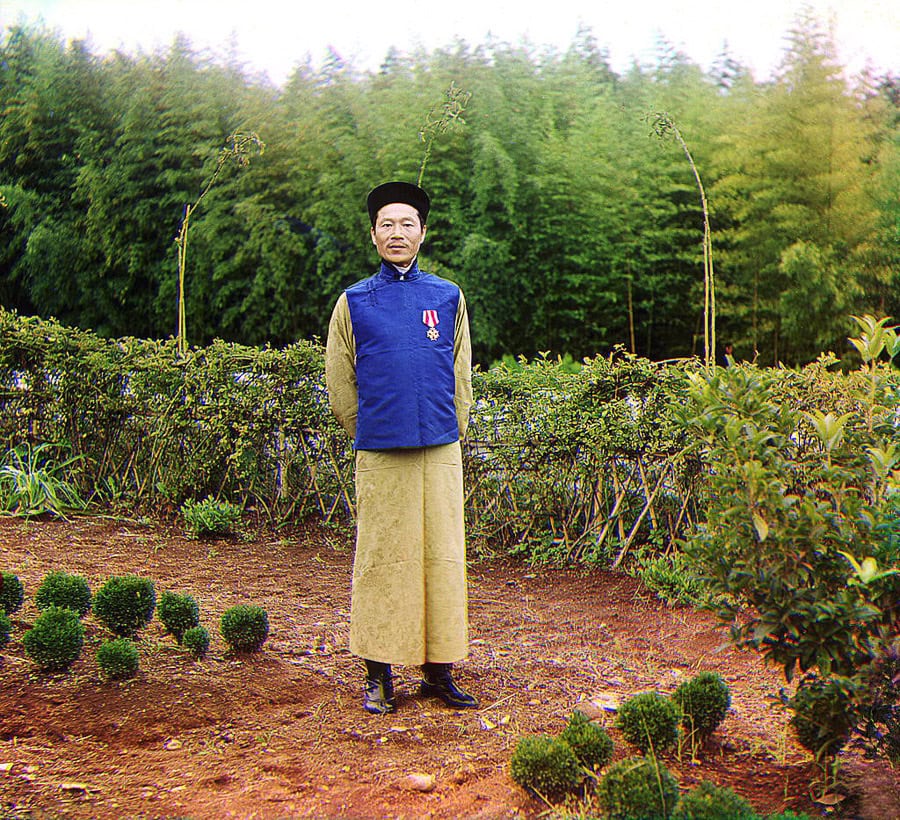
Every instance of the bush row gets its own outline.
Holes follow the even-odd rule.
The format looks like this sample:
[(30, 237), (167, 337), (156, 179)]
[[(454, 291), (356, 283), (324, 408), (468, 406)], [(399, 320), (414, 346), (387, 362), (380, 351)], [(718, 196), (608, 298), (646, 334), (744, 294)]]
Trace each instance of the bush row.
[[(154, 581), (135, 575), (111, 576), (93, 594), (85, 577), (54, 569), (46, 575), (35, 592), (34, 601), (40, 612), (32, 626), (25, 631), (22, 641), (26, 653), (45, 672), (65, 672), (81, 656), (85, 633), (83, 618), (90, 612), (113, 637), (104, 641), (96, 653), (97, 664), (109, 679), (130, 678), (137, 672), (139, 656), (135, 641), (140, 631), (149, 624), (155, 613), (166, 631), (197, 660), (206, 655), (210, 641), (209, 631), (200, 622), (200, 610), (197, 601), (189, 594), (165, 591), (157, 598)], [(262, 607), (241, 603), (226, 610), (219, 623), (220, 634), (232, 652), (244, 653), (260, 651), (269, 633), (268, 615)], [(10, 616), (21, 608), (25, 598), (23, 585), (15, 573), (3, 572), (0, 578), (0, 648), (9, 643), (12, 631)]]
[(731, 703), (730, 690), (722, 678), (715, 673), (703, 672), (679, 685), (670, 698), (656, 692), (645, 692), (627, 699), (618, 710), (614, 723), (624, 740), (643, 754), (613, 762), (614, 742), (604, 728), (579, 711), (573, 712), (559, 736), (531, 735), (519, 738), (510, 762), (510, 776), (520, 786), (548, 801), (561, 801), (580, 788), (584, 788), (587, 801), (598, 803), (602, 816), (618, 820), (719, 820), (756, 820), (758, 816), (748, 802), (728, 788), (717, 786), (707, 780), (681, 796), (677, 781), (658, 756), (675, 746), (683, 736), (690, 741), (692, 758), (722, 722)]

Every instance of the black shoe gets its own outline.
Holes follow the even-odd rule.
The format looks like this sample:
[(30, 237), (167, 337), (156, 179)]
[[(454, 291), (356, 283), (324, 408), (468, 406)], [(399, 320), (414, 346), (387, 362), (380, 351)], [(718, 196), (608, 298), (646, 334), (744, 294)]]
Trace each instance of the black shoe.
[(365, 711), (371, 714), (386, 714), (396, 711), (396, 702), (390, 665), (376, 662), (366, 661), (367, 672), (364, 690), (364, 700), (363, 707)]
[(424, 678), (420, 684), (420, 695), (427, 697), (436, 697), (442, 700), (447, 706), (458, 709), (467, 708), (477, 708), (479, 704), (475, 697), (463, 690), (453, 681), (450, 664), (427, 664), (423, 665)]

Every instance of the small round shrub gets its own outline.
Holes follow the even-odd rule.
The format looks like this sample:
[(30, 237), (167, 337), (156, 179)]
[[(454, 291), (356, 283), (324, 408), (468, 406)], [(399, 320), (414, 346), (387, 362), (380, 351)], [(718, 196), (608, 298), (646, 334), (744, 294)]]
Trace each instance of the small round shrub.
[(624, 759), (610, 767), (599, 783), (597, 789), (598, 800), (606, 812), (609, 820), (666, 820), (671, 817), (679, 798), (678, 783), (666, 767), (655, 758), (642, 758)]
[(172, 634), (177, 643), (181, 644), (185, 632), (199, 624), (199, 607), (195, 599), (190, 594), (181, 594), (165, 591), (160, 596), (156, 609), (158, 617), (167, 631)]
[(50, 606), (37, 617), (34, 624), (23, 636), (23, 644), (27, 654), (45, 671), (58, 672), (67, 670), (81, 655), (84, 637), (84, 627), (76, 612), (66, 608)]
[(656, 692), (646, 692), (634, 696), (625, 701), (619, 709), (616, 725), (621, 731), (625, 740), (638, 748), (644, 753), (658, 753), (677, 744), (679, 718), (678, 709), (670, 699)]
[(3, 610), (7, 615), (11, 615), (20, 609), (24, 600), (24, 594), (23, 587), (17, 575), (10, 572), (3, 572), (0, 576), (0, 610)]
[(795, 731), (798, 741), (818, 759), (837, 754), (847, 742), (855, 723), (854, 708), (848, 695), (837, 681), (811, 678), (802, 681), (788, 705), (794, 713), (789, 722)]
[(233, 607), (226, 611), (221, 618), (220, 629), (223, 639), (235, 652), (252, 652), (260, 650), (268, 636), (269, 627), (267, 615), (264, 609), (258, 606), (246, 604), (242, 604)]
[(584, 778), (584, 773), (572, 748), (562, 740), (545, 735), (529, 735), (520, 738), (512, 755), (510, 765), (510, 774), (514, 782), (531, 792), (539, 794), (547, 798), (557, 798), (577, 788)]
[(582, 766), (595, 771), (602, 768), (608, 764), (612, 758), (614, 747), (613, 741), (603, 727), (591, 721), (589, 717), (580, 711), (574, 711), (570, 717), (564, 730), (560, 735), (560, 739), (569, 745), (572, 749)]
[(104, 641), (97, 651), (96, 658), (98, 665), (104, 674), (111, 680), (122, 680), (134, 677), (138, 670), (139, 664), (139, 652), (133, 641), (128, 638), (122, 637)]
[(705, 671), (679, 685), (672, 695), (672, 700), (682, 711), (682, 724), (686, 732), (696, 738), (701, 740), (709, 737), (723, 721), (731, 704), (731, 694), (728, 686), (719, 674)]
[(94, 615), (115, 635), (123, 637), (132, 637), (150, 622), (155, 611), (156, 599), (155, 587), (151, 580), (132, 575), (110, 577), (95, 594), (93, 603)]
[(9, 642), (12, 629), (12, 623), (8, 616), (0, 609), (0, 650)]
[(53, 570), (46, 575), (35, 593), (35, 605), (42, 611), (51, 606), (57, 606), (70, 609), (80, 616), (84, 616), (91, 609), (91, 591), (87, 580), (79, 575), (70, 574), (60, 570)]
[(697, 787), (682, 795), (673, 815), (673, 820), (755, 820), (758, 816), (749, 803), (728, 787), (720, 787), (704, 779)]
[(198, 625), (186, 630), (182, 639), (182, 645), (191, 652), (192, 656), (197, 659), (203, 658), (207, 653), (210, 643), (210, 636), (208, 630), (203, 625)]

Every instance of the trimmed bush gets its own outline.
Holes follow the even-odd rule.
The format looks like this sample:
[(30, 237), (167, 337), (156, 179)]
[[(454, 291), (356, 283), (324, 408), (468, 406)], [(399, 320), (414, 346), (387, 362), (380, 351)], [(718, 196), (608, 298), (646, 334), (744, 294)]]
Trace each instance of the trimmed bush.
[(132, 637), (150, 622), (154, 614), (156, 602), (155, 586), (151, 580), (133, 575), (115, 576), (108, 579), (95, 594), (93, 605), (95, 617), (99, 620), (114, 634), (121, 637)]
[(610, 820), (667, 820), (671, 817), (679, 798), (678, 783), (666, 767), (655, 758), (629, 758), (612, 765), (599, 783), (597, 789), (598, 799)]
[(718, 786), (704, 779), (699, 785), (682, 796), (673, 816), (673, 820), (755, 820), (758, 816), (749, 803), (728, 787)]
[(616, 725), (621, 731), (625, 740), (638, 748), (643, 753), (659, 753), (677, 744), (679, 717), (678, 710), (672, 700), (656, 692), (646, 692), (631, 697), (619, 709)]
[(564, 730), (560, 735), (560, 739), (569, 745), (572, 749), (582, 766), (595, 771), (602, 768), (608, 764), (612, 758), (614, 747), (613, 742), (604, 728), (590, 720), (588, 716), (579, 711), (574, 711), (570, 717)]
[(846, 743), (856, 722), (851, 696), (837, 680), (825, 680), (812, 677), (803, 679), (788, 704), (794, 713), (789, 722), (795, 731), (798, 741), (818, 759), (837, 754)]
[(569, 745), (562, 740), (545, 735), (528, 735), (520, 738), (513, 753), (510, 764), (510, 774), (514, 782), (531, 792), (539, 794), (547, 798), (557, 798), (577, 788), (584, 779), (584, 773), (575, 753)]
[(181, 509), (181, 513), (189, 533), (195, 538), (210, 537), (230, 534), (241, 517), (241, 507), (226, 501), (218, 501), (209, 496), (201, 500), (190, 499), (184, 502)]
[(9, 641), (12, 629), (12, 623), (8, 616), (0, 609), (0, 649), (2, 649)]
[(203, 625), (199, 625), (186, 630), (183, 636), (182, 645), (191, 652), (192, 656), (196, 659), (203, 658), (207, 653), (210, 643), (210, 636), (208, 630)]
[(682, 725), (691, 738), (701, 741), (709, 737), (718, 727), (724, 719), (731, 704), (731, 696), (729, 688), (722, 677), (716, 673), (705, 671), (679, 685), (672, 695), (672, 700), (682, 712)]
[(269, 625), (267, 615), (263, 608), (253, 605), (243, 604), (232, 607), (223, 614), (220, 624), (220, 631), (225, 642), (236, 652), (254, 652), (260, 650), (268, 636)]
[(11, 615), (20, 609), (24, 600), (24, 592), (23, 587), (17, 575), (10, 572), (3, 572), (0, 578), (0, 607), (7, 615)]
[(124, 680), (135, 676), (139, 667), (139, 652), (133, 641), (128, 638), (122, 637), (104, 641), (97, 651), (96, 658), (98, 665), (104, 674), (111, 680)]
[(38, 665), (42, 670), (50, 672), (59, 672), (67, 670), (81, 655), (84, 637), (84, 626), (76, 613), (68, 608), (50, 606), (37, 617), (33, 626), (24, 634), (23, 643), (26, 652)]
[(165, 628), (175, 639), (178, 644), (182, 643), (185, 632), (199, 624), (199, 607), (195, 599), (190, 594), (181, 594), (165, 591), (161, 595), (156, 607), (157, 615)]
[(57, 606), (70, 609), (80, 616), (84, 616), (91, 609), (91, 591), (87, 580), (79, 575), (70, 574), (60, 570), (53, 570), (46, 575), (35, 593), (35, 605), (42, 611), (52, 606)]

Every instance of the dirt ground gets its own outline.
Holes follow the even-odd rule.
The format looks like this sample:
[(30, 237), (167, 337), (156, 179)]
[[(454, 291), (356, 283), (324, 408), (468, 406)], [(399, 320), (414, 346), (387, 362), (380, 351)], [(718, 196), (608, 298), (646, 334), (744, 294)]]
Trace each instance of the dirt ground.
[[(609, 728), (619, 759), (633, 754), (612, 725), (613, 716), (601, 707), (644, 690), (672, 691), (679, 682), (701, 670), (719, 671), (732, 689), (732, 710), (697, 762), (673, 753), (664, 760), (685, 790), (705, 779), (731, 786), (763, 814), (790, 808), (810, 815), (888, 820), (900, 817), (899, 773), (850, 751), (841, 759), (841, 788), (814, 804), (816, 774), (807, 753), (795, 744), (774, 698), (784, 681), (756, 657), (726, 647), (725, 634), (709, 613), (665, 607), (626, 576), (599, 571), (538, 569), (503, 559), (473, 561), (470, 570), (471, 655), (456, 668), (461, 683), (480, 698), (480, 709), (456, 712), (417, 695), (417, 669), (398, 668), (399, 709), (391, 716), (373, 717), (361, 711), (361, 664), (347, 652), (352, 544), (346, 535), (312, 526), (296, 533), (206, 541), (191, 540), (167, 525), (88, 516), (70, 522), (0, 519), (0, 570), (16, 572), (26, 589), (26, 603), (13, 617), (13, 637), (0, 656), (0, 818), (285, 818), (294, 817), (463, 818), (538, 817), (549, 807), (514, 784), (508, 774), (510, 757), (521, 734), (558, 733), (575, 707), (586, 711)], [(196, 663), (153, 621), (140, 636), (140, 672), (128, 682), (104, 681), (93, 656), (105, 633), (89, 614), (84, 653), (67, 674), (42, 674), (24, 652), (21, 637), (37, 615), (32, 596), (45, 574), (54, 568), (82, 574), (95, 590), (109, 575), (133, 573), (153, 578), (158, 593), (169, 590), (194, 594), (213, 639), (208, 658)], [(217, 628), (223, 610), (243, 602), (258, 604), (267, 610), (271, 635), (260, 654), (230, 656)]]

